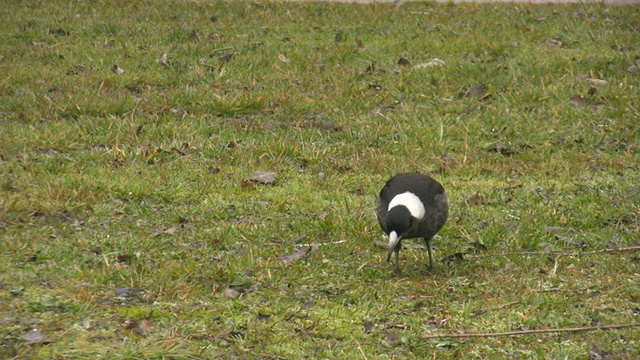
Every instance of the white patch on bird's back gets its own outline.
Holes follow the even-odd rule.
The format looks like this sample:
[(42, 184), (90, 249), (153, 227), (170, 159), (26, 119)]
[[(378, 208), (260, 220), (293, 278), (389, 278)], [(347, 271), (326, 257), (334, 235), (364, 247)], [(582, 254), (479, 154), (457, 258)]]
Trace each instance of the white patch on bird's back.
[(389, 210), (396, 206), (401, 205), (405, 206), (410, 212), (412, 216), (418, 219), (422, 219), (425, 214), (425, 210), (423, 202), (413, 193), (408, 191), (401, 194), (396, 195), (390, 202), (387, 210)]

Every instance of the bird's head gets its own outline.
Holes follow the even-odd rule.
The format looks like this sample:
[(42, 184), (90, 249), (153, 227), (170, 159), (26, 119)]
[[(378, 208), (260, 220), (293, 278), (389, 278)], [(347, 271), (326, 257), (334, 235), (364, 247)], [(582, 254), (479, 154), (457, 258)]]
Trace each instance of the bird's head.
[(408, 208), (399, 204), (390, 209), (387, 214), (386, 221), (386, 228), (389, 233), (389, 243), (387, 260), (388, 262), (393, 252), (400, 243), (403, 237), (411, 228), (414, 222), (411, 214)]

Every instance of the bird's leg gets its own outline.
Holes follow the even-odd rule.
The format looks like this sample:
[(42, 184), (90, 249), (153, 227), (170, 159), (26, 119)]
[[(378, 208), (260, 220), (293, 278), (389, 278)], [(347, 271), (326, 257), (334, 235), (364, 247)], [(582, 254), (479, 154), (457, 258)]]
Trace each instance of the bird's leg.
[[(401, 247), (402, 246), (398, 246), (395, 250), (395, 270), (397, 275), (399, 276), (402, 274), (401, 270), (399, 266), (399, 251)], [(400, 245), (399, 243), (398, 245)]]
[(433, 262), (431, 244), (431, 238), (424, 238), (425, 242), (426, 242), (429, 258), (429, 269), (431, 273), (434, 273), (434, 269)]

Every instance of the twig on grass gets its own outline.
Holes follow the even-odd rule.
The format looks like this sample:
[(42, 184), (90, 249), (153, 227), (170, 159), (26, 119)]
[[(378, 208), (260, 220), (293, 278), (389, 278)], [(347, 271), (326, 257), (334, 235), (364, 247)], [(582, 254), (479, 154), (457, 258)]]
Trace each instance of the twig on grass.
[(388, 243), (380, 241), (375, 241), (374, 245), (375, 244), (378, 247), (385, 249), (388, 249), (389, 246)]
[(581, 332), (599, 330), (603, 330), (618, 329), (634, 327), (640, 327), (640, 323), (633, 323), (629, 324), (624, 324), (610, 325), (596, 326), (550, 329), (542, 329), (528, 330), (514, 331), (495, 333), (478, 333), (456, 334), (428, 334), (420, 336), (420, 339), (445, 338), (480, 338), (497, 337), (512, 336), (538, 334), (556, 333), (575, 332)]
[(631, 252), (640, 250), (640, 246), (632, 246), (630, 247), (614, 248), (610, 248), (585, 252), (578, 252), (556, 251), (544, 251), (522, 252), (516, 252), (493, 254), (470, 255), (466, 254), (471, 258), (505, 257), (508, 256), (527, 256), (546, 255), (569, 256), (584, 256), (596, 254), (609, 253), (614, 253)]
[(2, 88), (6, 82), (7, 82), (11, 79), (12, 75), (9, 75), (8, 77), (1, 82), (0, 83), (0, 88)]
[[(593, 254), (606, 253), (613, 253), (630, 252), (640, 250), (640, 246), (630, 246), (632, 247), (612, 248), (611, 248), (586, 252), (575, 254), (577, 256), (584, 256)], [(568, 255), (574, 255), (570, 253), (569, 253)]]
[(346, 240), (337, 240), (339, 241), (335, 241), (323, 243), (318, 243), (302, 244), (295, 244), (294, 247), (316, 247), (320, 246), (329, 245), (338, 244), (346, 242)]
[(365, 360), (369, 360), (368, 359), (366, 355), (362, 349), (361, 345), (358, 341), (357, 339), (355, 340), (358, 346), (358, 349)]

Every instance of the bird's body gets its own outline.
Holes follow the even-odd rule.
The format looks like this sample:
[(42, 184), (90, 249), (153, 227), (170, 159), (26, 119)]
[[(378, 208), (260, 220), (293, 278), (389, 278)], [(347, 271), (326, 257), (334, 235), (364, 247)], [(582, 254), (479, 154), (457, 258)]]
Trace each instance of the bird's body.
[(389, 249), (387, 258), (389, 262), (392, 252), (396, 253), (396, 273), (400, 274), (398, 259), (402, 239), (424, 238), (429, 253), (430, 269), (433, 273), (433, 264), (431, 248), (431, 239), (444, 225), (448, 217), (448, 201), (442, 185), (432, 178), (426, 175), (414, 173), (402, 173), (391, 178), (381, 190), (376, 213), (380, 226), (385, 233), (389, 235)]

